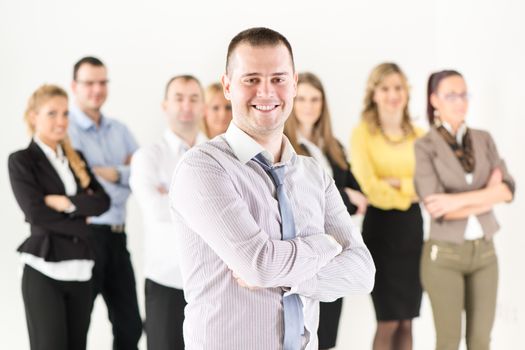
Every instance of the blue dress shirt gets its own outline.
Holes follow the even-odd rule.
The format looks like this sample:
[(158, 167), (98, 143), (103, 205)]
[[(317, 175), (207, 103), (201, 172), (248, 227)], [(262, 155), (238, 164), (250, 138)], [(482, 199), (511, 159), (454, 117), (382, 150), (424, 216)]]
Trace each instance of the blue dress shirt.
[(99, 166), (116, 167), (120, 175), (120, 179), (118, 183), (109, 182), (97, 176), (97, 178), (111, 199), (111, 205), (109, 210), (100, 216), (90, 218), (90, 223), (96, 224), (117, 225), (125, 223), (126, 211), (126, 203), (131, 191), (129, 185), (129, 164), (125, 164), (126, 160), (137, 150), (138, 144), (128, 128), (120, 122), (102, 115), (99, 126), (76, 106), (70, 106), (69, 135), (74, 148), (82, 152), (90, 167)]

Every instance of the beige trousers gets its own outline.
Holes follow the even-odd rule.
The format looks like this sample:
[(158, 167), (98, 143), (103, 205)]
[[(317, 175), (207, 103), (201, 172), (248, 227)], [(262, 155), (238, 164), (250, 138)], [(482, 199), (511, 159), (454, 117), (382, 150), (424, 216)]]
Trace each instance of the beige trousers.
[(460, 245), (431, 239), (424, 243), (421, 261), (421, 279), (423, 287), (429, 296), (433, 312), (436, 334), (436, 350), (458, 350), (461, 339), (462, 315), (464, 310), (466, 315), (466, 342), (468, 350), (490, 350), (490, 336), (495, 316), (498, 279), (498, 263), (493, 242), (482, 239), (467, 241)]

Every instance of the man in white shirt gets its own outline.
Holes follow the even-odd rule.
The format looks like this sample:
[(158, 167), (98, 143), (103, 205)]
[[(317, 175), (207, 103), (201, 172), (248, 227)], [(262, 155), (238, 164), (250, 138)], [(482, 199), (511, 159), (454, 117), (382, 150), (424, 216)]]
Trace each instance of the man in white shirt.
[(184, 335), (186, 349), (248, 349), (252, 350), (281, 349), (288, 350), (317, 349), (317, 332), (320, 301), (331, 301), (352, 293), (369, 293), (373, 287), (375, 268), (370, 254), (350, 217), (333, 180), (314, 159), (297, 155), (283, 132), (284, 124), (292, 109), (297, 82), (291, 46), (285, 36), (266, 28), (252, 28), (239, 33), (230, 43), (222, 82), (226, 98), (232, 102), (233, 119), (226, 133), (188, 151), (175, 170), (170, 190), (170, 205), (176, 231), (180, 238), (180, 263), (187, 305), (185, 310)]
[(185, 303), (182, 282), (177, 256), (176, 231), (173, 226), (170, 217), (168, 199), (168, 188), (174, 169), (183, 155), (189, 148), (207, 140), (199, 130), (204, 111), (203, 90), (198, 80), (190, 75), (182, 75), (171, 78), (167, 84), (162, 107), (168, 123), (168, 127), (160, 141), (147, 147), (141, 148), (132, 156), (130, 186), (142, 209), (145, 231), (145, 277), (146, 329), (148, 350), (184, 349), (182, 330)]

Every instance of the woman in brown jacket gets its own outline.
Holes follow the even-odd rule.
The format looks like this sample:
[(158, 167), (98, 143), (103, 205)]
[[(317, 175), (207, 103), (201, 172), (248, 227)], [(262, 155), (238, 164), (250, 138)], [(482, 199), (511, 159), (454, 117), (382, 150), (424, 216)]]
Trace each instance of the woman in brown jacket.
[(421, 263), (422, 284), (429, 296), (433, 311), (436, 333), (436, 349), (458, 349), (461, 338), (462, 311), (466, 311), (466, 341), (468, 350), (489, 349), (490, 335), (494, 320), (498, 279), (498, 264), (492, 238), (499, 227), (492, 210), (495, 204), (513, 200), (514, 182), (498, 153), (493, 140), (488, 132), (467, 127), (465, 120), (468, 104), (468, 94), (465, 80), (459, 72), (447, 70), (432, 74), (429, 79), (427, 112), (431, 128), (428, 134), (415, 143), (416, 169), (415, 180), (416, 190), (431, 218), (430, 235), (424, 246)]

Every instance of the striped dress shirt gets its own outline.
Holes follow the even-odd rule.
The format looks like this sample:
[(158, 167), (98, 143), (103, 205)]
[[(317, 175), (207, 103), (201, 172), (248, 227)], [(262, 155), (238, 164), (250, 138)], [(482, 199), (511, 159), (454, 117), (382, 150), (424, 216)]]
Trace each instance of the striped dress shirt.
[[(363, 242), (359, 231), (353, 223), (332, 179), (313, 158), (296, 155), (287, 139), (283, 137), (281, 162), (286, 166), (284, 184), (295, 217), (296, 239), (281, 241), (281, 223), (275, 187), (269, 175), (252, 158), (261, 152), (273, 164), (272, 156), (232, 122), (227, 133), (188, 151), (176, 168), (170, 190), (170, 207), (175, 227), (179, 235), (179, 255), (185, 295), (188, 304), (185, 310), (184, 336), (186, 349), (251, 349), (281, 349), (283, 341), (283, 311), (282, 302), (284, 293), (298, 293), (303, 301), (305, 331), (302, 341), (303, 349), (317, 349), (317, 332), (319, 309), (319, 301), (332, 301), (345, 295), (356, 293), (369, 293), (373, 287), (375, 268), (369, 252)], [(258, 288), (252, 289), (241, 287), (233, 276), (234, 273), (247, 283)]]

